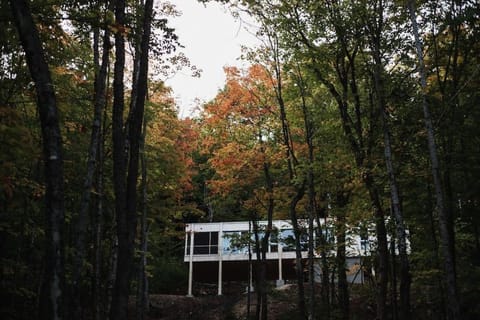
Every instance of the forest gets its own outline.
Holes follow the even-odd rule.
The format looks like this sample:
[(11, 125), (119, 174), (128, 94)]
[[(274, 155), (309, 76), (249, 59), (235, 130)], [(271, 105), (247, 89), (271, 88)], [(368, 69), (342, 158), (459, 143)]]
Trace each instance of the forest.
[[(0, 319), (158, 319), (149, 311), (151, 295), (185, 295), (188, 269), (184, 262), (185, 223), (221, 221), (268, 221), (284, 218), (293, 224), (298, 249), (300, 241), (300, 218), (312, 226), (320, 218), (333, 220), (335, 242), (313, 227), (308, 230), (308, 261), (297, 256), (297, 267), (312, 276), (314, 253), (320, 255), (323, 281), (319, 285), (299, 271), (291, 298), (296, 307), (278, 319), (438, 319), (453, 320), (480, 318), (480, 63), (480, 2), (469, 0), (183, 0), (220, 3), (238, 18), (251, 17), (261, 46), (244, 49), (241, 57), (247, 67), (225, 66), (226, 82), (211, 101), (200, 103), (192, 116), (182, 119), (171, 88), (165, 85), (165, 79), (179, 71), (198, 77), (202, 73), (182, 51), (182, 42), (168, 20), (181, 14), (168, 0), (6, 0), (0, 1)], [(362, 286), (346, 282), (346, 232), (371, 226), (377, 243), (366, 266), (375, 276)], [(269, 272), (264, 259), (257, 259), (254, 284), (257, 297), (251, 313), (237, 319), (274, 319), (268, 306), (276, 298), (264, 275)], [(260, 241), (268, 241), (272, 230), (267, 226)], [(199, 314), (184, 319), (203, 319)], [(313, 243), (313, 233), (322, 241)]]

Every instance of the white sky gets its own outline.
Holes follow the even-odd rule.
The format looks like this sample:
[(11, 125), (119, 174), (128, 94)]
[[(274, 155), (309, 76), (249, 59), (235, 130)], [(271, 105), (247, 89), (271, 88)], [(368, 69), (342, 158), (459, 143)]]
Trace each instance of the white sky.
[(224, 85), (225, 78), (223, 70), (223, 66), (240, 65), (245, 64), (238, 60), (241, 54), (241, 45), (252, 47), (258, 44), (258, 40), (251, 34), (245, 30), (245, 25), (234, 17), (222, 6), (212, 1), (205, 6), (194, 0), (168, 0), (182, 12), (182, 16), (175, 18), (169, 18), (169, 26), (174, 27), (181, 43), (184, 47), (183, 51), (192, 64), (203, 70), (200, 78), (192, 78), (186, 69), (184, 73), (178, 73), (172, 78), (166, 80), (166, 84), (173, 89), (175, 98), (180, 108), (180, 117), (188, 117), (196, 106), (195, 100), (197, 97), (201, 101), (210, 101)]

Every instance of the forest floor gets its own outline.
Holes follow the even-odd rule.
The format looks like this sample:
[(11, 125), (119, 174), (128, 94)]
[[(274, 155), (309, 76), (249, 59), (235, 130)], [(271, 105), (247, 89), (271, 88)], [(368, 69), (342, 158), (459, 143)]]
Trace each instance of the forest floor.
[[(208, 320), (221, 320), (246, 319), (247, 313), (248, 297), (246, 293), (241, 293), (235, 294), (229, 293), (221, 296), (215, 295), (209, 295), (190, 297), (178, 295), (150, 295), (150, 301), (149, 320), (159, 319), (166, 320)], [(269, 303), (268, 318), (273, 320), (280, 319), (286, 314), (290, 313), (296, 308), (295, 297), (285, 291), (291, 291), (286, 287), (282, 289), (284, 292), (279, 291), (269, 295)], [(255, 302), (256, 296), (253, 292), (250, 297), (251, 301), (251, 314), (255, 314)]]
[[(236, 293), (228, 292), (221, 296), (209, 293), (193, 297), (189, 297), (182, 295), (150, 295), (150, 308), (147, 319), (154, 320), (224, 320), (247, 319), (248, 295), (240, 290)], [(268, 319), (274, 320), (295, 319), (295, 315), (297, 307), (296, 301), (297, 293), (296, 286), (290, 284), (279, 288), (272, 289), (268, 298)], [(357, 310), (355, 319), (371, 319), (370, 310), (363, 308), (357, 309), (360, 305), (351, 300), (351, 307)], [(251, 316), (255, 314), (255, 307), (256, 297), (253, 292), (250, 297), (251, 304), (250, 311)], [(361, 316), (363, 312), (365, 317)]]

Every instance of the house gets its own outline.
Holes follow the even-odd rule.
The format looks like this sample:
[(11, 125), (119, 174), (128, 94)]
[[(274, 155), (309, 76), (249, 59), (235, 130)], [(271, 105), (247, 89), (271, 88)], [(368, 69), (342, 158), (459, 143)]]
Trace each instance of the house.
[[(251, 222), (247, 221), (240, 221), (236, 222), (190, 223), (185, 226), (185, 248), (184, 261), (189, 264), (188, 295), (192, 296), (192, 286), (195, 279), (218, 283), (218, 295), (222, 295), (222, 286), (224, 281), (242, 280), (247, 281), (251, 272), (250, 261), (256, 261), (256, 256), (254, 242), (249, 240), (254, 238)], [(267, 262), (268, 278), (276, 281), (277, 286), (284, 284), (286, 280), (296, 279), (295, 266), (295, 246), (293, 229), (291, 223), (286, 220), (274, 220), (266, 255)], [(374, 239), (359, 232), (347, 232), (347, 257), (346, 261), (347, 275), (347, 280), (352, 283), (363, 283), (365, 274), (361, 266), (363, 257), (369, 255)], [(308, 235), (305, 231), (301, 237), (302, 255), (303, 259), (308, 259)], [(325, 228), (325, 221), (321, 219), (322, 229), (328, 242), (334, 243), (335, 239), (327, 222)], [(320, 254), (315, 251), (315, 281), (320, 282)], [(259, 221), (259, 237), (262, 238), (267, 221)], [(327, 252), (328, 256), (335, 256), (335, 249), (332, 244), (332, 249)], [(299, 221), (303, 231), (307, 230), (306, 221)]]

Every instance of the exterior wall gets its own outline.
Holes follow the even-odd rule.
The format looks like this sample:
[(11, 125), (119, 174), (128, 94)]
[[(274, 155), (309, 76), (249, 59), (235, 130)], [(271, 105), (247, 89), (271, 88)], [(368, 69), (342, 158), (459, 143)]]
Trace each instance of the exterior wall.
[[(185, 226), (185, 250), (184, 261), (189, 263), (189, 280), (188, 295), (192, 296), (193, 278), (204, 281), (211, 281), (216, 278), (218, 285), (218, 295), (222, 294), (222, 281), (246, 280), (250, 269), (248, 247), (247, 243), (251, 241), (251, 224), (247, 221), (236, 222), (192, 223)], [(293, 232), (291, 224), (285, 220), (273, 220), (273, 228), (267, 249), (267, 279), (277, 279), (277, 285), (282, 285), (285, 280), (293, 279), (295, 275), (294, 267), (296, 258)], [(361, 227), (347, 227), (346, 261), (347, 279), (348, 283), (364, 283), (366, 275), (362, 267), (362, 257), (370, 256), (375, 249), (376, 241), (373, 228), (368, 225)], [(307, 259), (308, 255), (307, 248), (308, 238), (306, 221), (299, 221), (300, 228), (306, 232), (301, 236), (303, 249), (302, 258)], [(335, 244), (333, 228), (321, 220), (322, 227), (321, 229), (328, 243)], [(320, 253), (315, 253), (315, 282), (321, 282)], [(332, 250), (327, 253), (329, 259), (334, 258), (336, 253), (332, 244)], [(256, 261), (256, 255), (251, 244), (251, 259)], [(266, 221), (259, 222), (260, 230), (267, 225)]]
[[(245, 245), (241, 248), (232, 249), (230, 235), (237, 233), (239, 238), (241, 233), (248, 233), (251, 229), (248, 221), (243, 221), (239, 222), (194, 223), (186, 225), (185, 249), (184, 262), (218, 261), (220, 260), (229, 261), (243, 261), (248, 260), (248, 250)], [(293, 248), (289, 243), (293, 240), (293, 232), (289, 233), (292, 228), (291, 224), (285, 220), (273, 220), (274, 229), (278, 230), (279, 235), (276, 243), (271, 237), (267, 255), (267, 260), (285, 259), (295, 259), (295, 252)], [(348, 241), (347, 250), (347, 257), (357, 257), (369, 255), (375, 240), (371, 235), (364, 239), (360, 235), (351, 233), (347, 237)], [(199, 244), (198, 238), (200, 234), (204, 239), (207, 232), (215, 235), (218, 240), (212, 241), (209, 245)], [(307, 258), (306, 244), (307, 238), (305, 238), (305, 251), (302, 251), (302, 257)], [(193, 255), (189, 254), (192, 246), (191, 238), (193, 237)], [(256, 260), (256, 256), (252, 249), (252, 259)], [(331, 256), (335, 255), (335, 250), (328, 253)], [(258, 224), (265, 226), (267, 222), (263, 221)], [(331, 233), (329, 236), (335, 241)], [(306, 229), (304, 222), (302, 226)]]

